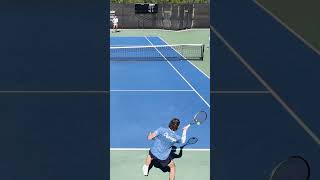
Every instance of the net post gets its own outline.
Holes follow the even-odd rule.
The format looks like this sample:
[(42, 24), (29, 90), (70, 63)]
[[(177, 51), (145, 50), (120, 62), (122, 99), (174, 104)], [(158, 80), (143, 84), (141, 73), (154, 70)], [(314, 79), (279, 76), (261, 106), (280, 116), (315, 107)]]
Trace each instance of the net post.
[(204, 58), (204, 44), (202, 44), (201, 53), (201, 60), (205, 59)]

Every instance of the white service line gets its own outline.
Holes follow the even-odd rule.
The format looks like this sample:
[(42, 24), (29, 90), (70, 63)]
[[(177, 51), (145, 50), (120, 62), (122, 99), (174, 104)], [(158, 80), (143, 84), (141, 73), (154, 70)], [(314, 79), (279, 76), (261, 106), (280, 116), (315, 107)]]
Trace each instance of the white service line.
[[(190, 83), (185, 79), (183, 75), (181, 75), (181, 74), (169, 61), (155, 46), (155, 51), (156, 49), (159, 53), (169, 64), (180, 76), (194, 91), (202, 100), (210, 109), (210, 104), (204, 100), (204, 99)], [(154, 45), (146, 36), (144, 37), (149, 41), (151, 45)]]
[[(200, 72), (204, 75), (209, 79), (211, 78), (201, 70), (186, 58), (179, 52), (175, 49), (171, 47), (171, 49), (172, 49), (176, 52), (188, 62), (193, 66)], [(157, 37), (162, 40), (162, 41), (168, 45), (168, 44), (164, 39), (159, 36)]]
[[(150, 148), (110, 148), (110, 151), (146, 151), (150, 150)], [(211, 150), (209, 149), (183, 149), (183, 151), (203, 151), (208, 152)]]

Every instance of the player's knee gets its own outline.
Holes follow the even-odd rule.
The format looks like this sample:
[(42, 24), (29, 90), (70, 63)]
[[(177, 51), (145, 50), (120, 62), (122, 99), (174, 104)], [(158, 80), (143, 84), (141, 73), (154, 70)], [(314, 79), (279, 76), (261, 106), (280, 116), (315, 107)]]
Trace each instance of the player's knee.
[(169, 165), (170, 168), (175, 168), (176, 166), (174, 162), (172, 161)]

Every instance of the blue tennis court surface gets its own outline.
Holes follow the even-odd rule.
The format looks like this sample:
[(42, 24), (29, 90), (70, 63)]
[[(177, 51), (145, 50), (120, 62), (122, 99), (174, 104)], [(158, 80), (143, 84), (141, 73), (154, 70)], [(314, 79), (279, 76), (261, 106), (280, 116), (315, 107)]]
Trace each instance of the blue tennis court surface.
[[(147, 134), (161, 126), (166, 127), (173, 117), (178, 117), (181, 121), (181, 127), (186, 124), (191, 120), (196, 112), (203, 110), (207, 112), (209, 116), (204, 125), (190, 128), (188, 136), (195, 136), (199, 138), (198, 143), (189, 148), (210, 149), (210, 81), (208, 77), (198, 69), (190, 61), (167, 61), (165, 57), (178, 54), (175, 50), (171, 48), (159, 50), (155, 48), (153, 53), (157, 53), (163, 56), (163, 60), (152, 60), (152, 54), (148, 61), (125, 61), (123, 62), (111, 61), (110, 66), (110, 87), (111, 91), (110, 98), (110, 144), (111, 148), (148, 148), (151, 144), (147, 140)], [(110, 37), (111, 47), (167, 45), (165, 41), (158, 37)], [(181, 128), (177, 131), (181, 134)]]

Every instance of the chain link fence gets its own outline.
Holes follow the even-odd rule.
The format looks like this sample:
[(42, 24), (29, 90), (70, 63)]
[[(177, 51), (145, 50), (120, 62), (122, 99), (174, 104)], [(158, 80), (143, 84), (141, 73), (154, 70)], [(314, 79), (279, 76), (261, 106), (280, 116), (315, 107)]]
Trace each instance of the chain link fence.
[(137, 28), (141, 29), (146, 28), (166, 29), (171, 30), (178, 30), (194, 28), (209, 28), (210, 14), (210, 6), (207, 4), (158, 4), (158, 13), (152, 14), (135, 14), (135, 4), (119, 3), (110, 3), (110, 11), (114, 11), (116, 16), (118, 16), (119, 20), (119, 28)]

